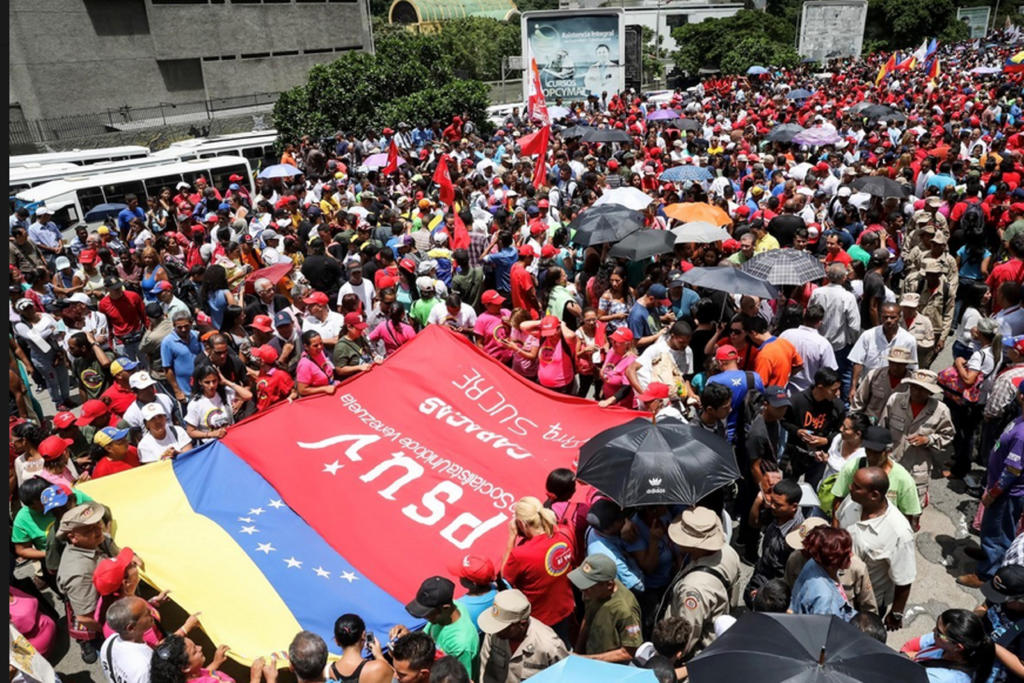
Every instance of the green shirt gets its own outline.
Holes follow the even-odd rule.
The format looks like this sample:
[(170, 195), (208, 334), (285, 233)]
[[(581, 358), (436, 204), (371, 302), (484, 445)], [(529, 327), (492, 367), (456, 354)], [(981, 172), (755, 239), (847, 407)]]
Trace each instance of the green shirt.
[(593, 655), (615, 650), (621, 647), (639, 647), (643, 642), (641, 630), (641, 615), (638, 603), (634, 595), (620, 581), (615, 580), (616, 590), (609, 599), (603, 602), (589, 600), (585, 604), (585, 618), (588, 628), (584, 654)]
[(866, 267), (870, 259), (870, 254), (856, 243), (847, 250), (848, 255), (852, 258), (862, 262)]
[[(906, 516), (915, 516), (923, 513), (916, 485), (910, 473), (900, 464), (890, 459), (892, 467), (888, 474), (889, 484), (887, 499)], [(842, 498), (848, 496), (850, 484), (856, 472), (863, 462), (866, 467), (866, 455), (859, 458), (851, 458), (837, 475), (832, 491), (833, 495), (837, 498)]]
[[(11, 540), (15, 543), (25, 544), (30, 543), (38, 550), (46, 550), (47, 529), (55, 522), (54, 515), (48, 513), (44, 514), (35, 510), (28, 506), (23, 506), (18, 511), (14, 519), (11, 534)], [(74, 490), (76, 506), (93, 500), (82, 492)]]
[(460, 294), (463, 302), (475, 307), (479, 301), (482, 291), (484, 276), (482, 268), (470, 268), (468, 272), (454, 275), (452, 281), (452, 290)]
[(365, 362), (369, 362), (372, 358), (367, 343), (362, 338), (355, 340), (350, 339), (346, 337), (343, 337), (338, 340), (333, 352), (333, 364), (338, 368), (355, 366)]
[(433, 297), (429, 299), (417, 299), (412, 305), (410, 315), (419, 325), (422, 328), (427, 326), (430, 311), (435, 304), (439, 303), (439, 299)]
[(1019, 233), (1024, 232), (1024, 219), (1018, 219), (1009, 224), (1009, 225), (1005, 230), (1003, 236), (1003, 242), (1008, 244), (1014, 236)]
[(469, 611), (460, 601), (453, 602), (460, 614), (459, 620), (444, 626), (428, 623), (424, 630), (434, 641), (437, 646), (447, 655), (451, 655), (460, 661), (466, 669), (472, 680), (477, 680), (478, 658), (480, 637)]
[(574, 302), (575, 298), (567, 287), (562, 285), (557, 285), (550, 291), (548, 301), (547, 314), (556, 316), (560, 321), (565, 321), (565, 307), (570, 302)]

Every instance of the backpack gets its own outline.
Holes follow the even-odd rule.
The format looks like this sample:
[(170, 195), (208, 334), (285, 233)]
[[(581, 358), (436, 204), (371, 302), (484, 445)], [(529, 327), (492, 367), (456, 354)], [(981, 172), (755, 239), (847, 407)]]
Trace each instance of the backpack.
[(985, 228), (985, 220), (981, 202), (968, 203), (966, 208), (960, 220), (960, 225), (966, 243), (974, 245), (983, 243)]
[(738, 448), (745, 448), (747, 428), (756, 417), (762, 413), (765, 402), (764, 394), (756, 388), (752, 371), (746, 371), (746, 393), (740, 406), (737, 417), (735, 433), (735, 443)]

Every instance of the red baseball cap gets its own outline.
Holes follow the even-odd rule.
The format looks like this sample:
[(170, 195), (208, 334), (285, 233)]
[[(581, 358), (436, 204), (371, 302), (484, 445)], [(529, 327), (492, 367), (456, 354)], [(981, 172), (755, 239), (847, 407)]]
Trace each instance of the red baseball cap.
[(530, 226), (530, 231), (531, 235), (538, 235), (544, 233), (546, 230), (546, 225), (538, 221), (534, 223)]
[(308, 305), (320, 304), (321, 305), (327, 305), (329, 301), (328, 296), (322, 292), (316, 291), (303, 299), (303, 302)]
[(410, 272), (414, 272), (416, 268), (416, 264), (414, 260), (410, 258), (403, 258), (399, 263), (400, 267)]
[(265, 363), (272, 365), (278, 360), (279, 354), (276, 349), (268, 344), (265, 344), (255, 348), (251, 352), (252, 356)]
[(499, 305), (505, 302), (506, 299), (495, 290), (486, 290), (481, 297), (481, 302), (484, 304), (492, 304)]
[(637, 399), (645, 403), (660, 399), (666, 399), (669, 395), (669, 388), (666, 384), (658, 382), (651, 382), (645, 391), (638, 396)]
[(554, 245), (550, 244), (545, 244), (542, 248), (541, 254), (542, 258), (552, 258), (558, 254), (558, 249)]
[(731, 361), (738, 360), (738, 351), (734, 346), (727, 344), (718, 347), (714, 358), (719, 361)]
[(537, 202), (538, 209), (539, 208), (549, 208), (550, 204), (548, 199), (542, 199)]
[(115, 558), (109, 558), (101, 560), (96, 567), (92, 579), (94, 586), (101, 596), (112, 595), (120, 589), (124, 581), (126, 570), (136, 556), (130, 547), (124, 547)]
[(476, 555), (468, 554), (463, 557), (459, 563), (449, 566), (450, 573), (460, 578), (464, 578), (478, 585), (486, 585), (492, 583), (496, 577), (496, 571), (493, 562), (488, 558), (483, 557)]
[(346, 314), (344, 320), (346, 327), (353, 327), (360, 331), (366, 329), (367, 323), (363, 319), (360, 313), (352, 311)]
[(535, 252), (533, 248), (529, 245), (523, 245), (519, 247), (518, 252), (520, 256), (534, 256)]
[(98, 399), (89, 399), (82, 406), (81, 414), (75, 422), (76, 425), (83, 426), (90, 424), (95, 419), (109, 412), (107, 404)]
[(631, 330), (626, 327), (618, 327), (609, 337), (612, 342), (629, 342), (634, 340), (634, 336)]
[(66, 439), (56, 435), (51, 435), (42, 441), (38, 446), (38, 450), (45, 460), (51, 460), (55, 459), (65, 452), (75, 441), (71, 439)]
[(60, 429), (64, 429), (74, 424), (76, 420), (76, 416), (72, 413), (68, 411), (56, 413), (53, 419), (53, 424)]
[(81, 264), (90, 264), (95, 263), (98, 259), (98, 254), (96, 250), (92, 249), (86, 249), (80, 252), (78, 259)]
[(553, 315), (547, 315), (541, 320), (540, 329), (540, 333), (542, 337), (552, 336), (558, 333), (561, 324), (559, 319)]
[(228, 180), (232, 183), (236, 183), (240, 182), (244, 180), (244, 178), (238, 174), (233, 174), (229, 176)]
[(256, 315), (250, 325), (252, 328), (269, 333), (274, 331), (273, 323), (270, 317), (266, 315)]

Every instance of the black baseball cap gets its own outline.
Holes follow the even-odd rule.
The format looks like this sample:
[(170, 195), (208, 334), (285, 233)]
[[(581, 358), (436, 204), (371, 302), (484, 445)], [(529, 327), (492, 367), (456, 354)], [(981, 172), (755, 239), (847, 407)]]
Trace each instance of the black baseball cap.
[(409, 602), (405, 607), (406, 611), (411, 615), (417, 618), (425, 618), (430, 612), (439, 607), (452, 603), (455, 585), (449, 579), (439, 576), (433, 576), (422, 582), (413, 601)]
[(787, 390), (785, 387), (773, 385), (765, 387), (764, 394), (765, 398), (770, 406), (775, 407), (787, 407), (791, 405), (791, 401)]
[(893, 443), (893, 439), (891, 431), (887, 428), (875, 425), (868, 427), (864, 433), (862, 443), (865, 448), (876, 451), (883, 451), (889, 449)]
[(619, 520), (625, 518), (625, 514), (621, 507), (612, 500), (603, 498), (594, 502), (589, 509), (586, 519), (589, 525), (599, 531), (607, 529)]
[(995, 604), (999, 604), (1024, 597), (1024, 566), (1018, 565), (1008, 565), (999, 569), (992, 578), (981, 586), (981, 592), (988, 601)]

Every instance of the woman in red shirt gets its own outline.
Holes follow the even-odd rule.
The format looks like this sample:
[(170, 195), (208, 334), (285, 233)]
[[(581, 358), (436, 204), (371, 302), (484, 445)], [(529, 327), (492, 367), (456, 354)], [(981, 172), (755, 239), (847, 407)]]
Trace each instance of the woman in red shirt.
[(532, 606), (531, 616), (553, 628), (563, 640), (570, 643), (574, 624), (574, 600), (568, 573), (572, 566), (574, 543), (571, 531), (557, 523), (555, 512), (544, 507), (540, 500), (534, 497), (524, 497), (513, 506), (514, 516), (509, 528), (508, 546), (501, 574), (511, 586), (523, 592)]

